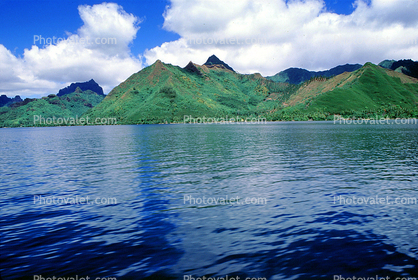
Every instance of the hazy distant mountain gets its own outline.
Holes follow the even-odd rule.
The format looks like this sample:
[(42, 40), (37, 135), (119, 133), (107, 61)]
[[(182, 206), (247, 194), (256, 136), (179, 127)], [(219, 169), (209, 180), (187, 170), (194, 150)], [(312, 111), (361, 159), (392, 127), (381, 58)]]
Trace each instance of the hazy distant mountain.
[(80, 88), (82, 92), (83, 91), (91, 90), (91, 91), (95, 92), (100, 95), (104, 95), (102, 87), (100, 87), (92, 78), (90, 81), (84, 82), (73, 83), (69, 86), (60, 90), (59, 91), (57, 95), (58, 96), (63, 96), (63, 95), (75, 92), (77, 88)]
[(380, 63), (379, 62), (379, 66), (399, 72), (413, 77), (418, 78), (418, 62), (409, 59), (407, 60), (401, 60), (397, 61), (393, 60), (385, 60)]
[(381, 62), (377, 65), (382, 67), (384, 68), (394, 70), (392, 69), (391, 68), (394, 62), (396, 62), (396, 60), (385, 60)]
[(273, 76), (265, 77), (268, 79), (270, 79), (276, 82), (285, 82), (293, 84), (299, 84), (304, 82), (314, 77), (330, 77), (335, 76), (341, 74), (345, 72), (352, 72), (362, 67), (362, 65), (358, 64), (346, 64), (344, 65), (337, 66), (329, 70), (321, 71), (309, 71), (305, 69), (297, 68), (290, 68), (280, 72)]
[(0, 98), (0, 107), (6, 106), (10, 106), (12, 104), (23, 101), (19, 95), (17, 95), (13, 98), (10, 98), (5, 95), (1, 95)]
[(225, 68), (227, 69), (235, 72), (229, 65), (222, 61), (217, 57), (215, 55), (211, 55), (203, 65), (210, 67), (208, 68), (213, 67)]

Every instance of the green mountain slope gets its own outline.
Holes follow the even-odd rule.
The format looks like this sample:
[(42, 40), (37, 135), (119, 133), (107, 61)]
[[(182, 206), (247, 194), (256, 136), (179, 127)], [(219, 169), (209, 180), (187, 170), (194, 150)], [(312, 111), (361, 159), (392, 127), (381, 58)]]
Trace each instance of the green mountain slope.
[(259, 74), (244, 75), (233, 72), (220, 65), (202, 66), (190, 63), (184, 68), (179, 67), (157, 61), (152, 65), (133, 75), (113, 90), (109, 94), (99, 105), (88, 111), (85, 115), (91, 118), (116, 118), (119, 124), (163, 123), (182, 122), (188, 117), (210, 117), (221, 118), (226, 116), (257, 117), (261, 116), (269, 120), (317, 120), (332, 119), (335, 113), (353, 117), (367, 117), (373, 114), (391, 117), (416, 117), (418, 110), (418, 79), (368, 63), (354, 72), (347, 72), (331, 78), (315, 77), (299, 85), (274, 82), (263, 77)]
[(405, 118), (418, 117), (418, 80), (405, 74), (368, 63), (354, 72), (346, 72), (330, 78), (322, 77), (313, 77), (299, 85), (277, 82), (264, 78), (259, 74), (243, 75), (230, 70), (223, 64), (197, 65), (191, 62), (184, 68), (163, 63), (158, 60), (154, 64), (134, 74), (110, 92), (105, 98), (91, 91), (82, 92), (78, 88), (76, 92), (59, 97), (52, 95), (39, 99), (26, 99), (22, 102), (0, 108), (0, 127), (34, 126), (34, 116), (40, 116), (45, 119), (54, 117), (58, 118), (83, 117), (92, 120), (99, 118), (114, 119), (119, 124), (174, 123), (193, 122), (190, 118), (232, 118), (239, 120), (250, 118), (262, 118), (268, 120), (318, 120), (333, 119), (335, 114), (353, 118), (366, 118), (375, 115), (392, 118), (401, 117)]
[(190, 63), (184, 68), (163, 63), (158, 60), (152, 65), (134, 74), (110, 92), (100, 104), (84, 115), (92, 118), (107, 117), (116, 118), (119, 124), (161, 123), (170, 122), (183, 122), (185, 116), (204, 117), (246, 116), (255, 116), (264, 115), (271, 111), (275, 110), (280, 102), (285, 100), (289, 97), (292, 87), (287, 84), (276, 83), (266, 79), (259, 74), (245, 75), (239, 74), (229, 70), (222, 66), (213, 65), (207, 66)]
[[(89, 90), (82, 92), (79, 88), (75, 92), (59, 97), (53, 94), (39, 99), (26, 99), (22, 102), (16, 103), (9, 107), (0, 107), (0, 127), (40, 126), (48, 125), (41, 122), (42, 118), (46, 119), (51, 118), (72, 118), (81, 117), (86, 111), (100, 103), (103, 100), (104, 96)], [(35, 123), (34, 120), (38, 120)]]
[(298, 120), (303, 119), (332, 119), (334, 114), (338, 114), (348, 117), (368, 117), (372, 115), (378, 115), (392, 118), (401, 117), (418, 117), (418, 80), (400, 73), (385, 69), (367, 62), (363, 67), (356, 71), (351, 73), (344, 73), (330, 79), (313, 79), (301, 85), (295, 94), (291, 96), (287, 102), (287, 107), (280, 111), (275, 113), (274, 119), (294, 119)]

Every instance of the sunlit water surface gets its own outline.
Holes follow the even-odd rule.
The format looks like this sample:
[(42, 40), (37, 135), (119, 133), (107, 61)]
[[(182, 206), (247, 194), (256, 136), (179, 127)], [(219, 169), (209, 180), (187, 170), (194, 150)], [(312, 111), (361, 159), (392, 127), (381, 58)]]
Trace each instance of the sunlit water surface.
[[(394, 202), (395, 198), (418, 198), (418, 125), (335, 125), (331, 122), (290, 122), (252, 125), (159, 125), (33, 128), (0, 129), (1, 179), (0, 271), (3, 279), (33, 279), (33, 274), (45, 277), (116, 277), (120, 279), (185, 279), (184, 274), (196, 277), (264, 277), (268, 279), (333, 279), (333, 275), (364, 277), (378, 275), (383, 277), (418, 276), (418, 204), (343, 204), (338, 198), (388, 197)], [(41, 204), (35, 199), (53, 197), (87, 197), (91, 200), (114, 198), (118, 204), (67, 204), (55, 205)], [(194, 204), (186, 199), (223, 198), (240, 197), (239, 204)], [(261, 203), (242, 205), (246, 198), (261, 199)]]

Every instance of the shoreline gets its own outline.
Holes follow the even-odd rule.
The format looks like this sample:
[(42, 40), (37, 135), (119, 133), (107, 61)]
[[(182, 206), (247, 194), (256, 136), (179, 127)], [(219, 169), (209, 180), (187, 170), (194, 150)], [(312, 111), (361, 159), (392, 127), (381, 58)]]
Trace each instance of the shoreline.
[[(240, 122), (213, 122), (209, 123), (205, 122), (201, 123), (181, 122), (161, 123), (155, 123), (121, 124), (105, 124), (101, 125), (95, 124), (88, 125), (84, 124), (74, 125), (59, 125), (27, 126), (5, 127), (0, 127), (0, 129), (25, 128), (45, 128), (49, 127), (53, 128), (60, 127), (82, 127), (105, 126), (112, 126), (135, 125), (201, 125), (263, 125), (277, 123), (308, 123), (321, 122), (332, 123), (335, 125), (397, 125), (418, 125), (418, 118), (389, 118), (375, 119), (347, 118), (343, 120), (285, 120), (263, 121), (262, 123)], [(406, 123), (395, 123), (400, 120), (404, 120), (409, 121)], [(361, 120), (363, 121), (361, 123), (357, 123), (357, 121)], [(345, 122), (347, 123), (340, 123)]]

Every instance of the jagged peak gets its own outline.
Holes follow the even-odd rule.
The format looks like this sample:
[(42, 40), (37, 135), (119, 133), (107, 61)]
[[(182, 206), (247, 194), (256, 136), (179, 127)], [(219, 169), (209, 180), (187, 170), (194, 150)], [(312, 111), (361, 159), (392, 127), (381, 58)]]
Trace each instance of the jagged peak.
[[(213, 55), (215, 54), (211, 55), (203, 65), (208, 66), (209, 68), (212, 66), (218, 66), (217, 68), (227, 69), (231, 71), (235, 72), (234, 69), (227, 64), (221, 60), (215, 55)], [(224, 67), (219, 67), (220, 65)]]
[(253, 74), (252, 74), (254, 78), (259, 79), (264, 79), (264, 77), (259, 73), (255, 73)]
[(374, 65), (374, 64), (370, 62), (366, 62), (363, 67), (366, 67), (364, 68), (369, 67), (374, 67), (377, 65)]
[(154, 69), (167, 70), (166, 66), (165, 68), (166, 65), (159, 59), (158, 59), (154, 62), (155, 63), (151, 65), (153, 68)]
[(200, 71), (192, 61), (191, 61), (183, 68), (186, 70), (192, 73), (199, 74), (197, 75), (202, 75), (201, 71)]
[(81, 82), (71, 83), (72, 84), (58, 91), (57, 96), (61, 96), (74, 92), (79, 88), (79, 90), (83, 91), (90, 90), (100, 95), (104, 95), (104, 93), (102, 87), (93, 80), (95, 79), (89, 79), (91, 80), (85, 82)]
[(210, 60), (218, 61), (222, 61), (214, 54), (212, 55), (208, 58), (208, 62)]
[(151, 65), (164, 65), (164, 63), (159, 59), (158, 59)]

